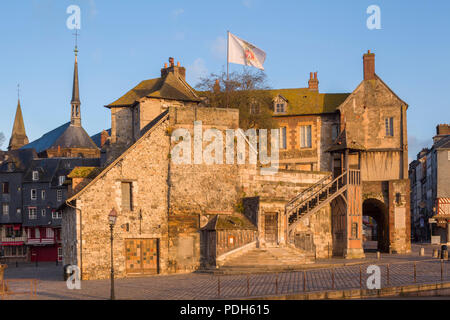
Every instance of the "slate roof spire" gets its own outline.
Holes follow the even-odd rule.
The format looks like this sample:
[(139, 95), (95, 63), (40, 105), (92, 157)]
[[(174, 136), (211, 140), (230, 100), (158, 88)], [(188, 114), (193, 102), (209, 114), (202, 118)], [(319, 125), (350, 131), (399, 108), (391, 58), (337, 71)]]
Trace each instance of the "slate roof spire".
[(71, 104), (71, 125), (81, 127), (81, 111), (80, 106), (81, 104), (79, 94), (78, 68), (77, 57), (78, 52), (77, 45), (76, 45), (74, 50), (75, 56), (74, 70), (73, 81), (73, 86)]
[(29, 143), (28, 137), (27, 137), (24, 124), (22, 112), (20, 103), (20, 99), (19, 97), (18, 101), (12, 133), (9, 143), (8, 150), (13, 150), (18, 149), (25, 145)]

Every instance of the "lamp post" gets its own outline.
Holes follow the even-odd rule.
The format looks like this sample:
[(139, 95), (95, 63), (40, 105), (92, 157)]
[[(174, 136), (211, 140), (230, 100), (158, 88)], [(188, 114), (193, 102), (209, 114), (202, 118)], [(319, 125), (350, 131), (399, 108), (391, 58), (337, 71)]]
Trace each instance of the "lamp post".
[(116, 222), (117, 217), (117, 213), (114, 208), (113, 208), (109, 214), (110, 235), (111, 251), (111, 277), (110, 275), (111, 281), (111, 293), (110, 298), (111, 300), (115, 300), (114, 286), (114, 267), (113, 260), (114, 262), (113, 255), (113, 229)]

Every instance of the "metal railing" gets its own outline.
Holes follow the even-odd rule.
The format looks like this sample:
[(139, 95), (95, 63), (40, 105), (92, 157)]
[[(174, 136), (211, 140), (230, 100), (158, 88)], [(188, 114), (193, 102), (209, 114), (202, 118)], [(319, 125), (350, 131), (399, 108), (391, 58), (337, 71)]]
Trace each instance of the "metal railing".
[(29, 295), (30, 299), (36, 297), (37, 293), (37, 289), (39, 280), (35, 279), (4, 279), (2, 282), (0, 279), (0, 299), (5, 299), (13, 295)]

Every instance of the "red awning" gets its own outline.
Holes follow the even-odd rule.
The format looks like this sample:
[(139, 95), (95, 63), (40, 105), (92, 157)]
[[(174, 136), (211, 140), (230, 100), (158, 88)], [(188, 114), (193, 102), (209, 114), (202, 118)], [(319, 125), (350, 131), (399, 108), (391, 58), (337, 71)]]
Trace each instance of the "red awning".
[(13, 229), (14, 231), (19, 230), (20, 230), (21, 226), (20, 224), (15, 224), (13, 227)]
[(18, 241), (12, 242), (13, 241), (9, 242), (0, 242), (0, 245), (3, 246), (19, 246), (24, 245), (24, 242), (22, 241)]

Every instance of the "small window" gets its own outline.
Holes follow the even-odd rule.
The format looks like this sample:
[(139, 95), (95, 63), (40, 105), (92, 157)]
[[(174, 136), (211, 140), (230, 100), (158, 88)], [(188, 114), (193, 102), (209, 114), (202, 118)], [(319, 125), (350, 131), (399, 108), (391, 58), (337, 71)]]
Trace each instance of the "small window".
[(46, 228), (46, 238), (49, 239), (53, 239), (54, 237), (54, 232), (52, 228)]
[(31, 200), (36, 200), (37, 198), (37, 190), (35, 189), (31, 189)]
[(305, 126), (301, 126), (300, 129), (300, 147), (303, 148), (311, 148), (312, 146), (311, 129), (311, 125), (307, 125)]
[(20, 215), (21, 214), (21, 210), (19, 207), (16, 211), (17, 215)]
[(2, 205), (2, 209), (3, 215), (9, 215), (9, 204), (5, 203)]
[(57, 201), (60, 201), (58, 202), (62, 201), (62, 190), (57, 190)]
[(44, 190), (41, 191), (41, 196), (42, 200), (45, 200), (46, 198), (46, 191)]
[(30, 220), (34, 220), (37, 219), (37, 212), (36, 208), (29, 208), (29, 218)]
[(58, 253), (58, 259), (59, 261), (62, 260), (62, 247), (58, 247), (58, 251), (57, 249)]
[(122, 209), (128, 211), (132, 211), (133, 209), (132, 189), (132, 183), (128, 182), (123, 182), (121, 183), (122, 195)]
[(339, 134), (339, 128), (337, 124), (333, 124), (332, 127), (332, 134), (331, 132), (332, 137), (332, 141), (335, 141), (337, 138)]
[(386, 131), (385, 133), (387, 137), (393, 137), (394, 135), (394, 131), (393, 122), (394, 118), (392, 117), (385, 119), (385, 127)]
[(280, 148), (282, 149), (286, 149), (287, 147), (287, 128), (285, 127), (281, 127), (280, 130)]
[(65, 182), (65, 176), (59, 176), (59, 184), (60, 186), (64, 184), (63, 183)]
[(260, 113), (259, 104), (255, 103), (251, 103), (250, 106), (250, 114), (258, 114)]
[(3, 182), (2, 185), (2, 193), (5, 194), (9, 194), (9, 182)]
[(41, 209), (41, 213), (42, 217), (45, 217), (46, 215), (46, 210), (45, 209)]
[(53, 211), (52, 214), (52, 219), (60, 219), (62, 218), (62, 214), (61, 211)]
[(39, 179), (39, 172), (37, 171), (33, 171), (32, 174), (32, 180), (34, 181), (38, 181)]
[(277, 103), (276, 106), (276, 113), (285, 113), (285, 104), (283, 103)]

